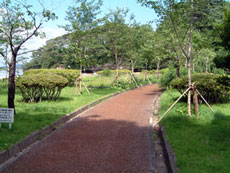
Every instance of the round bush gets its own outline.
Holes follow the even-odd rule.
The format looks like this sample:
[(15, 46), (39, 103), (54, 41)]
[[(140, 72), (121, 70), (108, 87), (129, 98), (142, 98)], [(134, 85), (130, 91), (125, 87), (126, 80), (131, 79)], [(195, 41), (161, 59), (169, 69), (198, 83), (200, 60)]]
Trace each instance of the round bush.
[(23, 100), (25, 102), (36, 102), (44, 100), (42, 99), (49, 100), (55, 100), (60, 96), (61, 92), (62, 89), (67, 86), (68, 82), (69, 81), (65, 78), (59, 75), (48, 73), (46, 74), (40, 73), (36, 74), (30, 75), (24, 75), (16, 80), (16, 85), (20, 90), (22, 94)]
[(54, 74), (59, 75), (66, 78), (68, 81), (68, 85), (70, 86), (74, 86), (76, 80), (79, 76), (80, 75), (80, 71), (78, 70), (62, 69), (30, 69), (32, 70), (28, 70), (24, 72), (24, 75), (32, 75), (40, 73), (45, 74), (50, 73)]

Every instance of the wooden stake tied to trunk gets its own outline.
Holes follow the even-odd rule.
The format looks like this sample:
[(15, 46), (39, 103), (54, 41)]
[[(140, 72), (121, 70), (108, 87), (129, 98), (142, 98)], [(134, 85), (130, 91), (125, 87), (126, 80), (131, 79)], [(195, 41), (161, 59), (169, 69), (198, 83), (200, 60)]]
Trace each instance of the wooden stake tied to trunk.
[(75, 86), (75, 92), (76, 96), (77, 94), (81, 95), (82, 93), (82, 83), (84, 87), (87, 91), (89, 95), (90, 93), (87, 87), (84, 82), (83, 82), (81, 78), (77, 78), (75, 84), (76, 88)]
[(198, 95), (196, 87), (196, 84), (194, 83), (192, 84), (193, 96), (193, 100), (195, 111), (197, 117), (199, 117), (199, 108)]

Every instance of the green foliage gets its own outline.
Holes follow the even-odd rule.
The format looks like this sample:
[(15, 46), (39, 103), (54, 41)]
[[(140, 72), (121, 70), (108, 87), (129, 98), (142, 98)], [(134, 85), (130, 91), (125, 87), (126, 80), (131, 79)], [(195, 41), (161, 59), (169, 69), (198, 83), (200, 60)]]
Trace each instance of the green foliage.
[(213, 71), (212, 72), (215, 74), (221, 75), (225, 75), (226, 73), (224, 69), (219, 68), (215, 68), (211, 70)]
[(226, 10), (225, 9), (223, 22), (220, 28), (221, 33), (220, 36), (222, 40), (222, 44), (228, 51), (230, 48), (230, 32), (229, 27), (230, 29), (230, 8)]
[(161, 76), (159, 82), (161, 87), (165, 87), (169, 86), (170, 82), (174, 79), (176, 78), (176, 70), (174, 69), (169, 69), (165, 71), (164, 72)]
[[(192, 81), (196, 83), (197, 88), (207, 101), (211, 103), (218, 103), (225, 102), (229, 101), (230, 97), (230, 85), (229, 81), (230, 77), (225, 75), (221, 76), (213, 74), (203, 73), (199, 73), (201, 74), (194, 74), (192, 77)], [(181, 93), (185, 91), (188, 87), (188, 81), (187, 77), (184, 77), (180, 79), (174, 79), (170, 84), (171, 86), (181, 92)]]
[(111, 74), (111, 72), (109, 68), (105, 68), (102, 72), (102, 75), (105, 76), (110, 76)]
[[(178, 102), (175, 106), (167, 115), (161, 123), (165, 129), (167, 134), (168, 138), (167, 138), (175, 153), (176, 157), (176, 163), (181, 173), (221, 173), (230, 172), (230, 149), (229, 145), (230, 141), (230, 115), (229, 111), (230, 103), (212, 105), (212, 107), (217, 113), (213, 114), (205, 104), (200, 104), (200, 117), (196, 118), (194, 114), (192, 117), (186, 116), (187, 108), (187, 104), (182, 102)], [(160, 114), (161, 116), (180, 95), (180, 93), (174, 90), (167, 90), (162, 94), (160, 103), (161, 102)]]
[[(131, 73), (131, 71), (126, 69), (121, 69), (123, 70), (119, 70), (118, 72), (120, 76), (130, 73)], [(117, 71), (115, 70), (109, 70), (111, 75), (116, 75)], [(96, 73), (103, 76), (104, 74), (104, 69), (103, 71), (99, 71)]]
[(69, 86), (73, 86), (76, 80), (79, 76), (80, 75), (80, 71), (78, 70), (61, 69), (30, 69), (32, 70), (28, 70), (24, 72), (24, 75), (32, 75), (41, 73), (42, 74), (50, 74), (48, 73), (59, 75), (66, 78), (68, 80), (68, 84)]
[(42, 73), (37, 73), (39, 74), (29, 75), (25, 75), (21, 77), (16, 80), (16, 86), (20, 89), (22, 96), (23, 101), (26, 102), (36, 102), (44, 100), (42, 99), (49, 100), (55, 100), (60, 96), (61, 92), (62, 89), (67, 86), (68, 82), (69, 81), (65, 78), (61, 76), (55, 74), (47, 73), (46, 74)]

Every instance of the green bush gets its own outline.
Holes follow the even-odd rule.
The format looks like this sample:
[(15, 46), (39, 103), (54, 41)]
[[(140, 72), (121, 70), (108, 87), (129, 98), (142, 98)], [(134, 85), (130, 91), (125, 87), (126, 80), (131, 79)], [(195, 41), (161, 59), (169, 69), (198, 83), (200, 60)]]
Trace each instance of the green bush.
[[(126, 69), (122, 69), (124, 70), (119, 70), (118, 74), (119, 72), (119, 75), (123, 75), (126, 74), (131, 73), (131, 71)], [(116, 75), (117, 71), (115, 70), (109, 70), (111, 75)], [(104, 75), (104, 70), (102, 71), (98, 71), (97, 74), (102, 75)]]
[(16, 86), (18, 87), (21, 92), (23, 99), (24, 102), (36, 102), (44, 100), (42, 99), (49, 100), (55, 100), (60, 96), (61, 92), (62, 89), (67, 86), (68, 82), (69, 81), (65, 78), (59, 75), (48, 73), (47, 74), (41, 73), (37, 73), (39, 74), (24, 75), (16, 79)]
[(74, 84), (76, 80), (79, 76), (80, 75), (80, 71), (78, 70), (62, 69), (30, 69), (32, 70), (28, 70), (24, 72), (24, 75), (30, 75), (42, 73), (40, 74), (47, 74), (49, 73), (59, 75), (66, 78), (68, 81), (68, 85), (70, 86), (74, 86)]
[(111, 72), (109, 68), (105, 68), (102, 72), (103, 76), (110, 76), (111, 74)]
[(160, 78), (159, 82), (161, 87), (165, 87), (169, 86), (171, 81), (176, 78), (176, 69), (169, 69), (163, 73)]
[(223, 75), (226, 74), (225, 70), (223, 69), (215, 68), (211, 71), (215, 74)]
[[(229, 101), (230, 93), (230, 76), (223, 75), (223, 76), (212, 74), (202, 73), (198, 73), (200, 74), (196, 74), (192, 75), (192, 82), (195, 82), (197, 87), (197, 88), (207, 101), (211, 103), (218, 103), (225, 102)], [(186, 76), (180, 79), (174, 79), (170, 84), (171, 86), (181, 92), (181, 93), (185, 91), (188, 87), (188, 80)]]

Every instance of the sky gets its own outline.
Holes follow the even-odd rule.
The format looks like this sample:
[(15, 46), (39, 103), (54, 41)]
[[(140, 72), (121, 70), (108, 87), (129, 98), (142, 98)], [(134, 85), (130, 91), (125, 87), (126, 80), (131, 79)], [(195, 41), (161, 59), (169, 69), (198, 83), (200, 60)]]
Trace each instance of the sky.
[[(39, 48), (40, 47), (44, 46), (47, 40), (60, 36), (66, 33), (64, 29), (57, 26), (60, 25), (65, 25), (69, 22), (65, 20), (66, 12), (69, 6), (73, 6), (75, 1), (76, 0), (40, 0), (45, 4), (43, 5), (47, 7), (50, 9), (55, 13), (58, 18), (57, 20), (51, 21), (44, 23), (42, 27), (42, 31), (46, 33), (46, 38), (42, 39), (38, 37), (34, 37), (27, 42), (25, 44), (25, 48), (29, 50), (34, 50)], [(115, 10), (117, 7), (122, 8), (127, 8), (130, 10), (130, 14), (132, 13), (135, 15), (136, 21), (142, 24), (145, 24), (151, 21), (153, 21), (157, 19), (156, 14), (155, 14), (153, 9), (149, 9), (145, 7), (143, 7), (135, 0), (103, 0), (103, 6), (101, 7), (101, 11), (102, 11), (101, 15), (105, 14), (109, 12), (109, 10)], [(32, 4), (34, 7), (38, 6), (37, 2), (39, 1), (37, 0), (28, 0), (28, 2)], [(152, 23), (153, 29), (156, 26), (154, 22)], [(31, 55), (26, 55), (29, 56)], [(1, 65), (1, 60), (0, 63)]]

